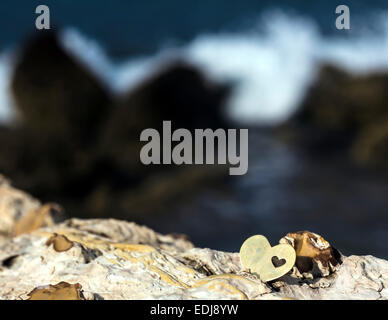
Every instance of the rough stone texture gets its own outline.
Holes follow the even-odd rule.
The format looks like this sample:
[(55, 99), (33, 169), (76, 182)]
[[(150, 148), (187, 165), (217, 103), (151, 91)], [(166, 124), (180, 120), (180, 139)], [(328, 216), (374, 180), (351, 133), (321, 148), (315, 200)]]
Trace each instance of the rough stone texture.
[[(270, 288), (256, 279), (237, 275), (240, 268), (238, 255), (214, 251), (207, 249), (194, 249), (189, 241), (171, 236), (160, 235), (145, 227), (140, 227), (133, 223), (113, 220), (88, 220), (84, 222), (75, 218), (62, 224), (40, 230), (11, 239), (0, 247), (0, 260), (2, 264), (0, 272), (0, 297), (4, 299), (26, 299), (29, 293), (37, 287), (64, 282), (71, 284), (79, 283), (82, 287), (82, 294), (87, 299), (112, 299), (215, 298), (237, 299), (244, 298), (254, 298), (259, 295), (272, 292)], [(64, 236), (74, 244), (68, 251), (57, 252), (52, 245), (47, 245), (47, 242), (55, 233)], [(199, 265), (197, 270), (190, 265), (190, 261), (196, 261)], [(234, 272), (227, 275), (225, 271)], [(203, 271), (199, 266), (204, 266)]]
[(298, 299), (366, 299), (370, 300), (379, 299), (388, 299), (388, 292), (386, 288), (388, 284), (388, 261), (371, 256), (350, 256), (344, 258), (343, 262), (336, 272), (332, 276), (320, 278), (316, 280), (297, 281), (289, 276), (284, 277), (281, 281), (278, 281), (277, 286), (280, 290), (279, 294), (292, 297)]
[[(369, 256), (331, 256), (334, 250), (327, 241), (318, 235), (308, 232), (291, 233), (281, 240), (293, 244), (300, 257), (310, 257), (322, 272), (301, 272), (295, 269), (276, 281), (265, 283), (242, 268), (238, 253), (230, 253), (207, 249), (195, 248), (191, 242), (182, 235), (161, 235), (146, 227), (134, 223), (110, 219), (97, 219), (89, 220), (71, 219), (59, 224), (54, 224), (13, 237), (11, 233), (16, 210), (13, 203), (18, 203), (20, 216), (33, 211), (39, 216), (39, 202), (12, 188), (2, 178), (0, 181), (2, 210), (1, 215), (4, 239), (0, 244), (0, 299), (388, 299), (388, 261)], [(329, 264), (325, 267), (324, 261), (332, 261), (334, 257), (338, 263), (334, 268)], [(24, 201), (11, 201), (16, 198)]]
[[(360, 257), (356, 256), (343, 257), (343, 262), (335, 272), (326, 277), (311, 279), (299, 279), (291, 273), (274, 282), (265, 284), (254, 276), (242, 270), (238, 253), (221, 252), (209, 249), (194, 248), (188, 240), (170, 235), (161, 235), (147, 228), (128, 222), (113, 220), (86, 220), (72, 219), (63, 223), (34, 231), (8, 240), (0, 246), (0, 298), (5, 299), (28, 299), (31, 292), (39, 292), (39, 287), (49, 291), (62, 282), (72, 285), (80, 284), (80, 297), (87, 299), (276, 299), (377, 299), (388, 298), (386, 287), (388, 283), (388, 262), (371, 256)], [(56, 233), (74, 244), (68, 250), (57, 251), (49, 241)]]
[(296, 252), (297, 257), (293, 271), (293, 275), (298, 278), (306, 278), (311, 279), (328, 276), (337, 270), (341, 262), (341, 254), (324, 239), (320, 235), (306, 231), (302, 231), (294, 233), (289, 233), (278, 242), (292, 245)]

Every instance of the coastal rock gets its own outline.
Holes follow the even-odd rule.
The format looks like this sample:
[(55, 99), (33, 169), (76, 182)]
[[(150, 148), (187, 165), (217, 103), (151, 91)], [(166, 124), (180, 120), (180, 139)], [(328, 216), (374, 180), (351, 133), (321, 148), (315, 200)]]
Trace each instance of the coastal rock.
[[(85, 212), (90, 212), (92, 217), (101, 217), (108, 216), (118, 218), (135, 219), (142, 222), (152, 220), (154, 216), (168, 212), (171, 206), (176, 206), (195, 194), (200, 188), (218, 186), (228, 178), (228, 169), (226, 165), (205, 165), (201, 166), (183, 165), (156, 165), (145, 166), (139, 159), (140, 152), (145, 143), (138, 139), (144, 129), (152, 128), (163, 134), (163, 121), (171, 120), (172, 129), (185, 128), (189, 130), (212, 128), (210, 129), (227, 128), (230, 124), (225, 113), (224, 103), (229, 91), (227, 86), (211, 81), (196, 67), (183, 62), (174, 60), (161, 66), (152, 74), (136, 86), (118, 98), (112, 109), (112, 116), (107, 119), (99, 145), (99, 153), (101, 169), (98, 173), (105, 172), (100, 185), (96, 185), (85, 201)], [(161, 155), (164, 143), (161, 143)], [(177, 142), (172, 142), (173, 147)]]
[[(225, 101), (229, 92), (228, 86), (211, 81), (196, 67), (184, 62), (174, 60), (166, 64), (118, 99), (111, 117), (107, 123), (101, 142), (100, 149), (106, 165), (106, 169), (122, 183), (130, 183), (135, 188), (129, 188), (123, 193), (110, 195), (102, 205), (105, 211), (118, 213), (117, 217), (125, 216), (125, 212), (135, 212), (141, 218), (148, 214), (153, 214), (156, 210), (165, 211), (173, 200), (175, 203), (184, 197), (192, 193), (200, 186), (216, 184), (227, 175), (227, 167), (222, 165), (196, 166), (145, 166), (139, 159), (140, 152), (145, 143), (138, 139), (144, 129), (152, 128), (163, 133), (163, 121), (167, 120), (171, 121), (172, 129), (185, 128), (192, 132), (196, 129), (214, 129), (230, 127), (230, 120), (226, 118)], [(103, 210), (92, 205), (95, 195), (91, 195), (89, 211)], [(160, 153), (163, 154), (164, 143), (161, 143)], [(188, 186), (183, 190), (182, 185)], [(101, 198), (99, 193), (96, 197)], [(173, 141), (172, 146), (177, 143)]]
[[(264, 283), (253, 275), (243, 271), (238, 254), (206, 249), (196, 248), (186, 239), (170, 235), (161, 235), (146, 227), (123, 221), (98, 219), (90, 220), (71, 219), (59, 224), (37, 230), (8, 240), (0, 245), (0, 299), (7, 299), (162, 299), (388, 299), (388, 293), (385, 289), (388, 284), (388, 261), (369, 256), (357, 256), (343, 257), (343, 262), (328, 276), (317, 277), (313, 280), (298, 278), (291, 273), (274, 282)], [(60, 237), (72, 245), (64, 250), (56, 250), (52, 244), (53, 238)]]
[(388, 283), (388, 261), (371, 256), (351, 256), (343, 258), (343, 262), (336, 272), (332, 275), (328, 277), (316, 280), (294, 281), (288, 279), (278, 286), (279, 294), (292, 297), (296, 299), (331, 299), (335, 300), (342, 299), (367, 300), (388, 299), (388, 293), (385, 288)]
[(313, 155), (325, 156), (340, 155), (345, 156), (356, 164), (364, 166), (386, 166), (388, 155), (388, 111), (386, 107), (388, 100), (388, 74), (384, 72), (378, 72), (367, 74), (353, 74), (331, 65), (323, 65), (320, 70), (315, 81), (308, 91), (296, 114), (283, 126), (286, 130), (288, 137)]
[(91, 141), (97, 136), (102, 123), (106, 118), (109, 112), (110, 97), (107, 91), (94, 75), (73, 56), (66, 51), (59, 40), (59, 34), (55, 31), (48, 30), (41, 32), (37, 32), (23, 45), (17, 60), (11, 83), (11, 88), (21, 120), (24, 126), (47, 134), (63, 136), (83, 143)]
[(10, 177), (16, 185), (45, 201), (56, 199), (74, 217), (112, 217), (124, 219), (137, 219), (169, 210), (171, 205), (193, 196), (204, 186), (219, 186), (228, 173), (227, 165), (191, 166), (144, 166), (138, 156), (144, 143), (139, 140), (141, 132), (148, 128), (161, 129), (163, 120), (171, 120), (174, 128), (210, 128), (214, 129), (230, 127), (224, 109), (226, 99), (229, 92), (229, 86), (208, 79), (199, 68), (181, 61), (169, 61), (155, 67), (146, 78), (124, 94), (119, 95), (109, 90), (94, 72), (63, 45), (59, 30), (45, 30), (36, 33), (20, 46), (13, 70), (10, 88), (15, 102), (16, 121), (9, 125), (0, 125), (0, 171)]
[(228, 87), (208, 80), (197, 67), (179, 61), (175, 61), (166, 64), (151, 76), (124, 95), (119, 98), (115, 106), (112, 116), (107, 123), (101, 143), (107, 159), (112, 162), (114, 166), (124, 171), (129, 167), (135, 171), (128, 173), (134, 175), (143, 175), (151, 170), (142, 166), (138, 156), (144, 143), (138, 140), (143, 129), (152, 128), (162, 133), (163, 121), (167, 120), (171, 121), (173, 130), (183, 128), (190, 130), (212, 128), (210, 129), (227, 128), (229, 124), (225, 114), (225, 101), (229, 92)]
[[(229, 298), (239, 299), (270, 292), (269, 287), (256, 279), (249, 279), (234, 273), (227, 274), (218, 271), (217, 267), (213, 267), (211, 273), (217, 272), (209, 276), (183, 262), (182, 253), (191, 249), (193, 245), (186, 240), (177, 241), (173, 236), (160, 235), (145, 227), (122, 221), (108, 220), (85, 221), (73, 219), (67, 222), (14, 238), (0, 246), (0, 260), (2, 264), (0, 272), (0, 284), (4, 285), (0, 290), (0, 297), (4, 299), (27, 299), (33, 290), (63, 282), (73, 285), (77, 283), (82, 286), (82, 295), (87, 299), (152, 299), (175, 298)], [(230, 254), (213, 251), (200, 256), (205, 262), (212, 256), (209, 266), (229, 262), (231, 271), (239, 269), (238, 262), (235, 256), (228, 257)], [(73, 243), (72, 248), (59, 252), (45, 243), (55, 234), (64, 236)], [(120, 231), (117, 236), (111, 237), (103, 231), (113, 225)], [(184, 258), (195, 257), (195, 253), (184, 254)], [(123, 242), (113, 241), (119, 239)]]
[[(319, 235), (306, 231), (287, 234), (280, 242), (291, 244), (295, 249), (298, 257), (303, 259), (287, 274), (276, 280), (265, 283), (242, 267), (239, 254), (195, 247), (185, 235), (175, 234), (163, 235), (136, 223), (110, 219), (71, 219), (55, 224), (55, 205), (44, 205), (24, 192), (14, 189), (4, 177), (0, 176), (0, 226), (1, 230), (0, 249), (0, 299), (85, 299), (89, 300), (110, 299), (388, 299), (388, 261), (371, 256), (343, 256)], [(23, 226), (15, 233), (15, 228), (19, 223)]]
[(317, 234), (306, 231), (302, 231), (294, 233), (289, 233), (279, 241), (282, 243), (291, 244), (294, 248), (296, 253), (296, 260), (294, 268), (294, 273), (299, 277), (311, 278), (318, 277), (325, 277), (336, 271), (341, 263), (341, 254), (327, 242), (324, 238)]
[(102, 126), (111, 111), (111, 98), (109, 93), (96, 76), (62, 45), (59, 33), (53, 29), (33, 33), (20, 47), (13, 67), (10, 88), (14, 101), (16, 121), (0, 126), (0, 171), (10, 177), (15, 185), (32, 193), (42, 199), (56, 199), (64, 205), (76, 202), (90, 191), (90, 184), (95, 185), (93, 178), (97, 164), (95, 148), (101, 133)]

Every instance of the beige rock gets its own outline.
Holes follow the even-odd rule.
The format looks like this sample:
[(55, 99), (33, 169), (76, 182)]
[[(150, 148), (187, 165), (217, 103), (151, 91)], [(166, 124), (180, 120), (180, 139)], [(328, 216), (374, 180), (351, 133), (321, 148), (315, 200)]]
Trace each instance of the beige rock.
[[(192, 244), (185, 240), (180, 239), (175, 247), (173, 237), (160, 235), (145, 227), (140, 227), (133, 223), (113, 220), (87, 220), (83, 224), (82, 220), (72, 219), (62, 224), (40, 230), (11, 239), (0, 247), (0, 261), (4, 262), (0, 270), (0, 297), (4, 299), (26, 299), (31, 291), (37, 288), (64, 282), (71, 284), (79, 283), (82, 287), (82, 294), (87, 299), (176, 299), (204, 298), (209, 299), (239, 299), (254, 298), (264, 293), (271, 293), (271, 289), (257, 279), (242, 276), (236, 273), (240, 268), (237, 254), (230, 254), (207, 249), (202, 253), (191, 248)], [(64, 236), (74, 244), (69, 250), (57, 252), (52, 245), (46, 245), (48, 239), (52, 238), (55, 234)], [(208, 266), (211, 276), (183, 262), (200, 257), (204, 265)], [(120, 232), (111, 237), (102, 230), (121, 227)], [(119, 238), (126, 242), (115, 242)]]
[[(343, 262), (332, 275), (311, 280), (298, 278), (290, 274), (273, 283), (265, 284), (251, 274), (244, 272), (240, 264), (238, 253), (229, 253), (206, 249), (194, 248), (190, 242), (184, 239), (176, 239), (172, 236), (158, 234), (150, 229), (129, 222), (113, 220), (86, 220), (72, 219), (63, 223), (42, 229), (10, 239), (0, 246), (0, 299), (27, 299), (31, 297), (30, 293), (58, 289), (58, 284), (63, 282), (69, 285), (66, 290), (75, 290), (79, 283), (80, 297), (87, 299), (325, 299), (387, 299), (388, 275), (388, 261), (369, 256), (362, 257), (352, 256), (343, 258)], [(62, 237), (73, 244), (69, 249), (62, 251), (55, 250), (54, 245), (47, 245), (47, 241)], [(62, 286), (57, 295), (64, 294)]]
[(134, 223), (109, 219), (95, 219), (89, 220), (71, 219), (59, 224), (45, 223), (49, 226), (37, 230), (25, 228), (25, 233), (12, 237), (18, 220), (29, 218), (31, 212), (40, 212), (37, 216), (41, 217), (44, 206), (24, 193), (13, 188), (4, 179), (0, 177), (0, 228), (3, 240), (0, 244), (0, 299), (185, 299), (388, 299), (388, 261), (369, 256), (341, 256), (321, 236), (308, 232), (290, 233), (280, 241), (290, 243), (295, 249), (298, 256), (311, 259), (314, 267), (310, 270), (302, 270), (299, 264), (294, 271), (273, 282), (263, 283), (254, 275), (243, 270), (238, 253), (223, 252), (204, 248), (196, 248), (182, 235), (162, 235), (148, 228)]
[(336, 272), (332, 275), (325, 278), (321, 278), (317, 281), (309, 280), (292, 282), (289, 278), (285, 280), (280, 288), (280, 293), (286, 295), (299, 299), (366, 299), (371, 300), (384, 299), (388, 299), (387, 292), (384, 290), (388, 284), (388, 261), (371, 256), (350, 256), (344, 258), (343, 262)]

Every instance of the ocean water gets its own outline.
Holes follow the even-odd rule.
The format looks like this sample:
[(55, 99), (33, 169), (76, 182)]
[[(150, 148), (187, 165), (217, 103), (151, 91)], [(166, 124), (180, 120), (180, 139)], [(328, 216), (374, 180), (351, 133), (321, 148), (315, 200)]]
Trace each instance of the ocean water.
[[(196, 65), (209, 78), (219, 82), (234, 83), (234, 89), (227, 103), (229, 115), (244, 124), (275, 125), (286, 120), (293, 114), (315, 76), (320, 64), (330, 62), (357, 74), (388, 70), (388, 1), (340, 1), (351, 8), (351, 31), (340, 31), (334, 28), (336, 1), (242, 1), (236, 2), (215, 0), (209, 1), (76, 1), (61, 1), (46, 1), (51, 10), (52, 22), (62, 27), (60, 36), (63, 47), (82, 62), (116, 94), (130, 90), (159, 70), (166, 62), (179, 58)], [(248, 175), (236, 179), (232, 189), (224, 194), (205, 190), (180, 209), (167, 213), (169, 218), (145, 219), (145, 223), (161, 232), (180, 232), (188, 234), (197, 245), (235, 251), (246, 237), (256, 233), (266, 234), (273, 243), (287, 232), (307, 229), (320, 233), (346, 254), (372, 254), (388, 259), (387, 216), (386, 211), (388, 186), (385, 178), (356, 172), (340, 164), (312, 162), (288, 146), (260, 133), (250, 138), (250, 163)], [(33, 30), (35, 6), (28, 1), (3, 0), (0, 5), (2, 16), (0, 34), (0, 122), (12, 121), (12, 101), (8, 87), (18, 47), (24, 36)]]
[[(224, 0), (214, 0), (210, 1), (202, 0), (192, 1), (170, 0), (163, 1), (155, 0), (132, 1), (126, 0), (49, 0), (41, 2), (49, 6), (51, 13), (52, 23), (61, 26), (72, 26), (83, 31), (87, 36), (99, 40), (112, 56), (123, 57), (133, 54), (153, 53), (168, 42), (186, 43), (192, 40), (199, 34), (216, 33), (225, 31), (232, 32), (249, 27), (257, 18), (263, 12), (277, 9), (312, 18), (318, 25), (323, 34), (328, 35), (337, 34), (334, 24), (335, 18), (334, 12), (337, 5), (342, 4), (349, 5), (353, 17), (351, 34), (357, 33), (368, 25), (370, 16), (382, 10), (388, 9), (388, 3), (384, 0), (361, 0), (353, 1), (345, 0), (341, 1), (323, 0), (308, 1), (302, 0), (244, 0), (231, 2)], [(0, 49), (19, 42), (24, 36), (34, 28), (35, 10), (37, 3), (27, 0), (2, 0), (0, 6), (1, 18)]]

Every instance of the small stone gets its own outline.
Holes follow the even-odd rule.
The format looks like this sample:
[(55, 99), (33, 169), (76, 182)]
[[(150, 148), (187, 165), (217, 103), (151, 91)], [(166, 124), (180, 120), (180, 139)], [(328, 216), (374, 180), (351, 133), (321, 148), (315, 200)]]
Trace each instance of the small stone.
[(53, 285), (38, 287), (31, 291), (28, 295), (30, 298), (27, 300), (83, 300), (81, 297), (82, 295), (80, 291), (82, 287), (79, 283), (74, 284), (70, 284), (65, 282), (60, 282), (59, 284)]
[(60, 252), (66, 251), (73, 247), (73, 242), (69, 240), (66, 236), (62, 235), (57, 235), (59, 234), (54, 233), (54, 235), (50, 238), (47, 240), (46, 245), (49, 246), (52, 244), (55, 251)]
[(289, 233), (278, 242), (283, 243), (287, 243), (293, 246), (296, 252), (296, 261), (295, 265), (300, 274), (307, 278), (324, 277), (329, 275), (335, 271), (341, 263), (341, 254), (327, 242), (324, 238), (317, 234), (307, 231), (302, 231), (294, 233)]

